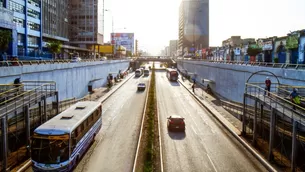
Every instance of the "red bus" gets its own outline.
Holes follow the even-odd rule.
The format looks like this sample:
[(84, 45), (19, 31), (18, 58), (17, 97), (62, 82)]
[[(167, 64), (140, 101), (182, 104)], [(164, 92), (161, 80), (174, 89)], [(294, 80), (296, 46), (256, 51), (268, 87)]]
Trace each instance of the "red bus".
[(166, 71), (166, 75), (168, 79), (168, 80), (173, 81), (177, 81), (178, 79), (178, 74), (177, 70), (169, 68), (167, 68)]

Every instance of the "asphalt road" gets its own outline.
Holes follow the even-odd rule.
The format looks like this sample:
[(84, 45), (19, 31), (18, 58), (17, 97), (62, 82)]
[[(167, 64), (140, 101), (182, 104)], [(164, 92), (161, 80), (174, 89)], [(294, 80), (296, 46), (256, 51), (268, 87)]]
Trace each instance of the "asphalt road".
[[(158, 108), (160, 120), (164, 171), (169, 172), (183, 171), (188, 172), (195, 171), (193, 172), (212, 171), (218, 172), (227, 171), (238, 171), (242, 172), (247, 171), (267, 171), (244, 147), (231, 136), (229, 132), (202, 107), (196, 102), (185, 88), (177, 82), (169, 82), (164, 72), (156, 72), (157, 92)], [(167, 129), (167, 117), (174, 114), (183, 116), (185, 118), (186, 128), (185, 133), (179, 133), (169, 132)]]
[[(103, 104), (103, 110), (102, 119), (103, 121), (102, 128), (96, 137), (95, 142), (87, 151), (74, 171), (77, 172), (117, 172), (132, 171), (139, 133), (145, 101), (146, 95), (146, 90), (141, 92), (137, 92), (137, 84), (144, 81), (147, 85), (150, 77), (144, 77), (143, 75), (139, 78), (133, 77), (128, 81), (108, 99)], [(32, 169), (28, 169), (27, 172), (33, 171)]]
[(148, 83), (150, 77), (142, 77), (138, 78), (132, 78), (108, 99), (103, 105), (103, 125), (101, 131), (96, 137), (96, 143), (93, 145), (75, 171), (85, 171), (100, 172), (98, 171), (117, 172), (130, 171), (132, 170), (135, 153), (137, 145), (138, 137), (146, 95), (146, 91), (142, 92), (137, 92), (137, 84), (140, 82)]

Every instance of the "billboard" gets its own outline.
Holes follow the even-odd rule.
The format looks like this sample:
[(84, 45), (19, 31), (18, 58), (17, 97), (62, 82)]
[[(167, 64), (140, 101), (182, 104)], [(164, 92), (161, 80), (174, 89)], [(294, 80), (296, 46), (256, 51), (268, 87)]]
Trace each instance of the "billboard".
[(126, 50), (131, 52), (133, 55), (134, 51), (134, 33), (111, 33), (111, 43), (116, 47), (122, 46), (126, 48)]

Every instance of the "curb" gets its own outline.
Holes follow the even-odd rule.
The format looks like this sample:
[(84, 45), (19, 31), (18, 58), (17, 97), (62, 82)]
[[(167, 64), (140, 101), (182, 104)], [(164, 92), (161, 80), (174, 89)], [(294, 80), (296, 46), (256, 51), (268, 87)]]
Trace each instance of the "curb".
[[(134, 72), (133, 74), (130, 74), (132, 75), (128, 77), (130, 78), (127, 78), (116, 87), (102, 97), (98, 100), (97, 101), (102, 103), (104, 102), (113, 94), (120, 88), (129, 80), (134, 76)], [(23, 172), (29, 168), (32, 164), (31, 160), (26, 160), (28, 161), (24, 161), (26, 162), (25, 165), (24, 165), (19, 169), (15, 172)]]
[(137, 147), (135, 156), (134, 161), (132, 172), (135, 172), (136, 170), (138, 158), (139, 151), (141, 143), (142, 135), (142, 133), (144, 125), (145, 118), (147, 105), (149, 92), (150, 90), (151, 79), (150, 78), (147, 91), (145, 100), (145, 104), (143, 110), (142, 118), (141, 122), (141, 126), (139, 134), (139, 138), (137, 143)]
[(255, 149), (254, 149), (246, 142), (241, 138), (239, 136), (235, 131), (232, 131), (235, 129), (232, 129), (228, 126), (227, 126), (229, 122), (223, 119), (220, 119), (218, 115), (215, 114), (215, 111), (217, 114), (217, 112), (212, 106), (211, 109), (204, 104), (200, 99), (189, 90), (185, 84), (180, 81), (180, 78), (178, 81), (183, 87), (187, 89), (187, 91), (191, 93), (191, 94), (197, 101), (199, 103), (210, 113), (228, 130), (248, 151), (269, 171), (276, 172), (277, 170), (272, 167), (266, 160), (257, 153)]

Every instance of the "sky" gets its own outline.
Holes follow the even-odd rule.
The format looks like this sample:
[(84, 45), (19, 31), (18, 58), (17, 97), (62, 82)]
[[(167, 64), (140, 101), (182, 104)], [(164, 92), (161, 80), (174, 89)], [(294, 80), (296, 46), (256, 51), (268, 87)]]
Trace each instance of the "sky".
[[(210, 46), (220, 46), (222, 41), (232, 36), (240, 36), (243, 38), (264, 38), (274, 36), (284, 36), (291, 31), (305, 29), (305, 0), (210, 0), (210, 22), (209, 26), (210, 32)], [(114, 23), (113, 32), (130, 32), (135, 33), (135, 39), (137, 39), (139, 44), (139, 48), (154, 55), (158, 55), (165, 46), (168, 46), (170, 40), (178, 39), (178, 34), (179, 6), (182, 0), (105, 0), (105, 9), (110, 10), (105, 12), (105, 42), (110, 41), (110, 34), (112, 30), (112, 17)]]

